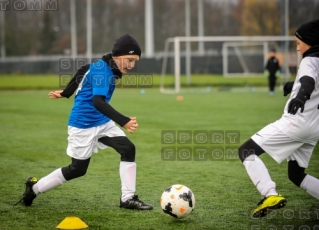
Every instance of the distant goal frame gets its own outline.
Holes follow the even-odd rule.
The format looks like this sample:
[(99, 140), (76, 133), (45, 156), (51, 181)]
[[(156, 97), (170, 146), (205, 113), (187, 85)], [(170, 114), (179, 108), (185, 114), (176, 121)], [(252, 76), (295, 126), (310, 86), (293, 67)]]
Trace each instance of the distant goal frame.
[[(229, 42), (227, 43), (236, 42), (249, 42), (256, 43), (281, 42), (290, 42), (295, 40), (295, 36), (201, 36), (195, 36), (187, 37), (177, 36), (175, 37), (167, 38), (165, 42), (161, 74), (160, 87), (160, 92), (167, 94), (174, 94), (184, 92), (207, 92), (207, 90), (195, 90), (191, 89), (181, 90), (181, 83), (180, 79), (181, 75), (181, 53), (180, 44), (183, 42)], [(173, 50), (174, 66), (174, 89), (165, 89), (165, 81), (167, 65), (169, 54), (169, 44), (173, 44), (174, 48)], [(186, 65), (187, 71), (190, 71), (191, 60), (190, 55), (190, 50), (186, 50), (185, 56), (187, 64)], [(283, 67), (287, 72), (289, 68), (286, 60), (283, 64)], [(225, 59), (224, 54), (224, 44), (222, 53), (223, 52), (222, 56), (223, 60), (223, 72), (224, 70)], [(288, 51), (288, 47), (286, 44), (284, 47), (283, 54), (287, 55)], [(267, 51), (268, 53), (268, 45), (264, 45), (264, 52)], [(300, 62), (301, 56), (298, 54), (297, 62)]]

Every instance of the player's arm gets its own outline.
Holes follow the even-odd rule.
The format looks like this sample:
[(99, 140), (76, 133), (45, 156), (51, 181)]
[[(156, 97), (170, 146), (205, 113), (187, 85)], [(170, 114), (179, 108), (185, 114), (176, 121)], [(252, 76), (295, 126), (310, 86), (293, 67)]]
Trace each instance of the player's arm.
[(267, 62), (264, 68), (264, 76), (267, 77), (269, 76), (269, 60), (267, 60)]
[(52, 92), (49, 93), (48, 95), (49, 95), (51, 99), (55, 99), (65, 97), (67, 98), (71, 97), (78, 87), (83, 77), (88, 70), (90, 65), (91, 64), (87, 64), (87, 65), (82, 66), (76, 73), (68, 84), (64, 90), (59, 90)]
[(113, 76), (106, 68), (107, 65), (103, 63), (97, 62), (90, 67), (90, 76), (92, 80), (93, 100), (93, 106), (100, 112), (104, 115), (108, 117), (118, 124), (126, 129), (130, 132), (134, 132), (137, 127), (136, 119), (127, 117), (115, 110), (105, 99), (108, 93), (110, 86), (115, 83), (113, 79), (110, 78)]
[(279, 60), (277, 59), (276, 69), (275, 76), (278, 78), (280, 78), (281, 72), (281, 67), (279, 63)]
[(135, 117), (130, 118), (123, 115), (114, 109), (110, 104), (105, 101), (105, 96), (95, 95), (93, 98), (93, 104), (95, 108), (103, 114), (108, 117), (131, 133), (132, 133), (137, 129), (138, 125)]
[(299, 109), (300, 107), (300, 110), (301, 114), (304, 110), (304, 106), (307, 100), (309, 100), (312, 93), (315, 87), (315, 81), (312, 77), (306, 76), (304, 76), (300, 78), (301, 87), (296, 97), (291, 100), (288, 106), (288, 113), (295, 115)]

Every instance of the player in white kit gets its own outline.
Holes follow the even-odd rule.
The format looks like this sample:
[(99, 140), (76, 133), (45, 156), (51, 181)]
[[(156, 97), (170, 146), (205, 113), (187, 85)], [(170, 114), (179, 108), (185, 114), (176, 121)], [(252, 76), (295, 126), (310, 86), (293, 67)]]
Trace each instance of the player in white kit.
[(284, 96), (290, 95), (284, 109), (284, 113), (280, 119), (266, 126), (255, 134), (239, 148), (238, 153), (241, 160), (249, 176), (259, 192), (264, 198), (258, 203), (258, 207), (253, 212), (253, 217), (257, 218), (265, 216), (273, 210), (281, 208), (286, 205), (286, 199), (277, 192), (275, 182), (272, 180), (266, 167), (259, 157), (262, 153), (267, 152), (276, 162), (280, 163), (287, 158), (288, 162), (288, 177), (295, 185), (303, 189), (312, 196), (319, 200), (319, 179), (305, 173), (305, 170), (308, 166), (313, 151), (319, 139), (319, 20), (313, 20), (302, 25), (295, 33), (297, 49), (303, 57), (299, 67), (295, 81), (286, 83), (284, 87)]

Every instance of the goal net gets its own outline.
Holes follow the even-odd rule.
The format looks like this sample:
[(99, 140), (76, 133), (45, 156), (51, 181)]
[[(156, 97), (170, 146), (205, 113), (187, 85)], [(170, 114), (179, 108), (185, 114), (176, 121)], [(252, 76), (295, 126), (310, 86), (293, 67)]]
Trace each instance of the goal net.
[[(160, 87), (160, 92), (165, 93), (198, 92), (209, 92), (209, 87), (204, 87), (200, 88), (196, 86), (210, 82), (211, 79), (217, 76), (228, 78), (257, 77), (263, 77), (264, 69), (267, 60), (271, 49), (276, 49), (278, 59), (279, 57), (282, 72), (280, 81), (284, 82), (289, 79), (291, 70), (297, 67), (301, 58), (296, 51), (295, 40), (293, 36), (221, 36), (211, 37), (207, 36), (205, 37), (175, 37), (166, 39), (163, 55), (162, 69)], [(202, 75), (206, 75), (205, 80), (200, 80)]]

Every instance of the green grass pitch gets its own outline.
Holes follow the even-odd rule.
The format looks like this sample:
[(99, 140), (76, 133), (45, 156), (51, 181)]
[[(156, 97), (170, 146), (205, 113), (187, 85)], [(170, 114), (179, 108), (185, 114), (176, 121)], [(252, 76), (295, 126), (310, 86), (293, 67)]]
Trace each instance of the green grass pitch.
[[(240, 132), (240, 144), (232, 146), (237, 147), (265, 125), (280, 118), (287, 98), (283, 97), (279, 88), (274, 97), (270, 97), (267, 92), (212, 92), (204, 94), (184, 94), (184, 100), (180, 101), (176, 100), (176, 95), (165, 95), (160, 93), (158, 88), (148, 89), (142, 95), (139, 89), (119, 89), (115, 91), (111, 104), (119, 111), (128, 116), (136, 116), (140, 127), (135, 133), (126, 135), (135, 143), (137, 150), (137, 193), (142, 200), (154, 205), (154, 211), (139, 211), (119, 209), (120, 181), (118, 172), (119, 156), (113, 149), (102, 150), (92, 158), (87, 174), (83, 177), (69, 182), (36, 198), (32, 207), (12, 206), (21, 196), (24, 190), (24, 182), (27, 177), (32, 175), (40, 178), (59, 167), (68, 165), (71, 159), (66, 155), (67, 139), (67, 122), (69, 113), (73, 103), (73, 98), (67, 99), (50, 100), (47, 95), (48, 90), (0, 91), (0, 176), (1, 180), (0, 193), (0, 230), (53, 230), (66, 216), (78, 216), (93, 230), (110, 229), (195, 229), (271, 229), (292, 229), (287, 226), (292, 226), (296, 229), (303, 225), (309, 227), (303, 229), (318, 229), (319, 221), (319, 202), (291, 183), (287, 177), (287, 163), (278, 164), (265, 153), (261, 156), (268, 168), (272, 177), (277, 184), (278, 191), (285, 196), (288, 202), (286, 207), (261, 220), (252, 219), (250, 213), (259, 201), (261, 197), (247, 175), (240, 161), (235, 159), (197, 161), (167, 160), (162, 159), (161, 149), (168, 145), (161, 142), (161, 134), (167, 130), (186, 130), (190, 131), (203, 130), (235, 130)], [(194, 212), (185, 219), (177, 220), (165, 215), (160, 207), (159, 200), (163, 191), (172, 184), (183, 184), (191, 188), (195, 195), (196, 205)], [(319, 156), (316, 148), (307, 172), (319, 178)], [(176, 148), (186, 146), (175, 144)], [(189, 147), (199, 146), (193, 143)], [(215, 146), (209, 143), (207, 147)]]
[[(0, 74), (0, 90), (13, 90), (36, 89), (55, 89), (59, 87), (65, 88), (63, 86), (72, 75), (63, 74), (59, 75), (55, 74), (40, 75), (22, 74), (16, 74)], [(199, 75), (193, 74), (191, 77), (191, 84), (186, 86), (197, 87), (205, 87), (209, 86), (214, 87), (262, 87), (267, 86), (267, 78), (259, 76), (241, 77), (236, 77), (226, 78), (221, 75)], [(174, 79), (173, 75), (168, 75), (162, 79), (160, 75), (152, 74), (140, 74), (152, 79), (151, 82), (154, 87), (158, 87), (162, 81), (165, 85), (165, 87), (173, 87), (174, 83)], [(134, 76), (138, 78), (139, 75), (134, 73), (126, 75), (127, 79), (132, 79)], [(186, 77), (183, 75), (180, 80), (182, 86), (186, 84)], [(284, 82), (283, 78), (278, 79), (278, 84)]]

